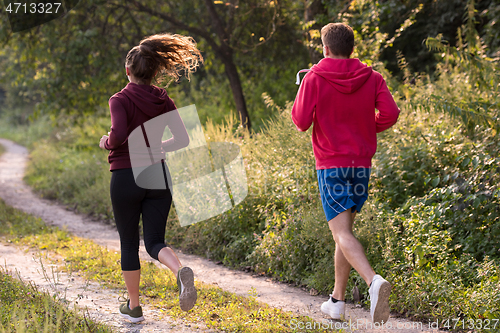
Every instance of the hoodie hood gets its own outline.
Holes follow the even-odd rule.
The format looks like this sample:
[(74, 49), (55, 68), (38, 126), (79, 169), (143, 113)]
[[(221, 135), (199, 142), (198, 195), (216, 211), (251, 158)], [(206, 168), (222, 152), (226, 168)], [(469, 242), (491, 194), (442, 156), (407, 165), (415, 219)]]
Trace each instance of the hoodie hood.
[(153, 85), (140, 85), (133, 83), (129, 83), (121, 92), (127, 96), (140, 111), (151, 117), (155, 117), (165, 112), (169, 98), (165, 89), (159, 88)]
[(373, 71), (371, 67), (360, 62), (358, 58), (340, 59), (323, 58), (320, 62), (312, 67), (311, 71), (325, 79), (339, 92), (347, 94), (352, 93), (359, 89), (369, 78)]

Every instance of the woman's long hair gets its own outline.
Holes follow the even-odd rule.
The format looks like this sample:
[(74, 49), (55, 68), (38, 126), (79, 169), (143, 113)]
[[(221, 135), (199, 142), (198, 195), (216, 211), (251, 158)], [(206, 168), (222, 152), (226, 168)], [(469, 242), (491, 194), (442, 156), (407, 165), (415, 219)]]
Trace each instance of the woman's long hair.
[(195, 71), (199, 64), (203, 62), (203, 58), (200, 52), (196, 47), (196, 43), (192, 37), (166, 33), (153, 35), (145, 38), (136, 46), (129, 51), (126, 58), (125, 65), (136, 78), (145, 84), (149, 84), (154, 77), (158, 74), (162, 74), (167, 75), (177, 80), (184, 74), (189, 78), (189, 74)]

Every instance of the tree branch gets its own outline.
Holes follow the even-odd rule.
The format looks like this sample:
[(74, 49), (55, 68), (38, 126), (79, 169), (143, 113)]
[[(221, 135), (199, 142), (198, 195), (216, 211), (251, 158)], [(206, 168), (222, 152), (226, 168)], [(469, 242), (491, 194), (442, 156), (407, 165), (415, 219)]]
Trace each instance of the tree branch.
[(199, 28), (191, 26), (167, 14), (156, 11), (139, 3), (138, 1), (132, 0), (131, 3), (134, 4), (138, 11), (152, 15), (152, 16), (160, 18), (166, 21), (180, 29), (185, 30), (206, 40), (215, 52), (219, 53), (221, 52), (221, 48), (208, 32)]
[(212, 18), (212, 24), (215, 29), (216, 33), (218, 34), (222, 44), (225, 48), (231, 48), (229, 45), (229, 37), (221, 20), (219, 16), (216, 11), (215, 7), (212, 0), (205, 0), (205, 3), (211, 18)]

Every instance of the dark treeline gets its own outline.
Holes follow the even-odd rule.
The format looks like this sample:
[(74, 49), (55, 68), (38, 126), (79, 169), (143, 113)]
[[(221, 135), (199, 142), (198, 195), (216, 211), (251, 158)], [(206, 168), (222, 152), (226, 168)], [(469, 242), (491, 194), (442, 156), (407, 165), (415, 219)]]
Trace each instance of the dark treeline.
[[(169, 92), (182, 105), (196, 103), (203, 122), (209, 117), (218, 122), (231, 110), (237, 112), (244, 125), (257, 129), (270, 116), (261, 96), (265, 91), (280, 106), (295, 95), (294, 75), (296, 71), (318, 61), (321, 57), (319, 29), (328, 22), (343, 21), (348, 23), (357, 31), (358, 55), (364, 61), (370, 60), (365, 51), (378, 38), (384, 39), (379, 50), (371, 50), (371, 60), (381, 61), (396, 78), (401, 73), (400, 59), (404, 57), (410, 71), (433, 73), (437, 60), (423, 43), (426, 38), (441, 35), (452, 47), (457, 44), (457, 29), (465, 23), (468, 9), (472, 3), (476, 11), (474, 25), (486, 46), (490, 57), (498, 56), (500, 27), (497, 21), (500, 12), (498, 0), (469, 1), (465, 0), (440, 1), (422, 0), (349, 1), (331, 0), (277, 0), (223, 1), (199, 0), (187, 2), (169, 1), (117, 1), (83, 0), (64, 17), (29, 30), (12, 34), (3, 7), (0, 37), (3, 46), (0, 52), (0, 95), (5, 108), (36, 105), (39, 113), (73, 115), (77, 119), (90, 114), (101, 114), (106, 111), (108, 97), (126, 84), (123, 64), (125, 53), (147, 35), (165, 31), (190, 35), (196, 39), (205, 59), (205, 65), (193, 78), (192, 82), (171, 83)], [(32, 112), (30, 107), (24, 111), (17, 111), (15, 119), (23, 120)]]

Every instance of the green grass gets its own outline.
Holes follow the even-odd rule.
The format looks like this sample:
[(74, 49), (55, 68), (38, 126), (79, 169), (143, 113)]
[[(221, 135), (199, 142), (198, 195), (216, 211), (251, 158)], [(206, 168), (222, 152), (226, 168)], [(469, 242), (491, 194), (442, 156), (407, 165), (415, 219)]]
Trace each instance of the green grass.
[(31, 148), (33, 144), (41, 139), (50, 137), (53, 133), (52, 122), (48, 116), (42, 116), (30, 123), (24, 122), (20, 124), (5, 116), (0, 119), (0, 137), (9, 139), (27, 147)]
[[(0, 332), (24, 333), (31, 332), (35, 333), (44, 332), (88, 332), (97, 333), (114, 332), (111, 328), (96, 323), (87, 317), (86, 313), (80, 311), (68, 309), (67, 305), (47, 293), (39, 291), (33, 284), (25, 284), (11, 277), (2, 269), (0, 273)], [(2, 240), (19, 240), (32, 235), (49, 235), (56, 230), (47, 227), (41, 220), (20, 212), (0, 201), (0, 224)]]
[[(229, 332), (291, 332), (298, 331), (290, 328), (290, 322), (294, 319), (304, 322), (313, 322), (311, 318), (300, 316), (296, 316), (290, 312), (283, 311), (258, 302), (251, 293), (246, 297), (238, 296), (213, 286), (204, 284), (198, 281), (195, 284), (198, 290), (198, 300), (194, 309), (188, 312), (182, 311), (178, 305), (178, 292), (175, 278), (169, 270), (159, 269), (151, 262), (142, 262), (141, 291), (149, 303), (160, 309), (168, 311), (169, 316), (194, 323), (205, 323), (208, 327)], [(48, 227), (39, 219), (8, 206), (0, 200), (0, 230), (4, 238), (16, 244), (46, 251), (60, 256), (60, 263), (64, 262), (66, 270), (73, 272), (81, 272), (87, 278), (101, 283), (104, 287), (117, 288), (124, 288), (119, 262), (120, 255), (88, 240), (72, 236), (65, 232), (53, 227)], [(309, 332), (326, 332), (326, 329), (314, 329)]]
[(66, 305), (44, 292), (37, 290), (36, 286), (29, 284), (25, 284), (9, 275), (2, 269), (0, 269), (0, 332), (24, 333), (59, 332), (68, 332), (111, 333), (112, 329), (97, 323), (92, 320), (84, 313), (80, 311), (68, 309)]
[(94, 150), (82, 150), (72, 147), (55, 146), (43, 141), (34, 143), (30, 162), (27, 168), (25, 179), (41, 197), (54, 199), (75, 209), (80, 213), (91, 214), (103, 220), (111, 220), (113, 216), (109, 193), (109, 186), (111, 175), (106, 158), (108, 152), (98, 148)]

